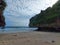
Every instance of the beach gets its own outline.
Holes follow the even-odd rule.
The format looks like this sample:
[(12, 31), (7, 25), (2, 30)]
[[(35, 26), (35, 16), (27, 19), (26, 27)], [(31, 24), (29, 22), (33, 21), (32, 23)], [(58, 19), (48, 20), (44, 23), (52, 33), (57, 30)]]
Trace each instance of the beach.
[(0, 34), (0, 45), (60, 45), (60, 33), (48, 32), (38, 32), (34, 31), (32, 32), (23, 32), (11, 33)]

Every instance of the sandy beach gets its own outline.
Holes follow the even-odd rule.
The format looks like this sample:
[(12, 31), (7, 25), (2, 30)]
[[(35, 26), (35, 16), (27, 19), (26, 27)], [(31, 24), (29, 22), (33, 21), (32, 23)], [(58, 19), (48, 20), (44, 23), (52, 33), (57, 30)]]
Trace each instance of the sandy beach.
[(60, 33), (55, 33), (51, 32), (53, 33), (47, 32), (19, 32), (17, 33), (11, 33), (7, 34), (9, 33), (5, 34), (0, 34), (0, 45), (60, 45)]

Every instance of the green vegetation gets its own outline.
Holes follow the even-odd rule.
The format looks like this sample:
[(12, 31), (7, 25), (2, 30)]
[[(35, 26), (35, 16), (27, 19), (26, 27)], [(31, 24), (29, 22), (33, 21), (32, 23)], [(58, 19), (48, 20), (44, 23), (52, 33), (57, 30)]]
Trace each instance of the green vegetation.
[(51, 7), (49, 7), (45, 10), (43, 11), (42, 9), (41, 13), (38, 14), (30, 19), (30, 23), (29, 26), (36, 26), (34, 27), (39, 26), (43, 24), (51, 24), (56, 22), (57, 18), (60, 18), (60, 0), (54, 5), (53, 5), (52, 9)]

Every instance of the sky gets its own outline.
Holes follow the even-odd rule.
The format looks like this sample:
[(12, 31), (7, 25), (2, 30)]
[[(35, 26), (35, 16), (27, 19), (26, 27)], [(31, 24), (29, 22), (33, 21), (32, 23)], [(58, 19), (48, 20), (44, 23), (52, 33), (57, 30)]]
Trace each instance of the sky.
[(7, 4), (7, 6), (5, 10), (4, 9), (4, 13), (6, 24), (6, 26), (28, 26), (29, 24), (29, 19), (39, 13), (40, 13), (41, 10), (45, 10), (46, 8), (54, 6), (52, 5), (54, 4), (59, 0), (5, 0)]

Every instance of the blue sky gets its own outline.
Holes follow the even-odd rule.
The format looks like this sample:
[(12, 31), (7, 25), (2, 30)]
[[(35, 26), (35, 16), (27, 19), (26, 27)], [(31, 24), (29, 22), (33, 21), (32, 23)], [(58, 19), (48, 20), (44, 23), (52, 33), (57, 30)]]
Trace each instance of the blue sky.
[(7, 6), (4, 12), (4, 14), (6, 21), (6, 26), (28, 26), (29, 23), (29, 19), (35, 15), (39, 13), (40, 13), (41, 10), (44, 10), (48, 7), (52, 7), (52, 5), (56, 3), (57, 0), (5, 0), (7, 4)]

